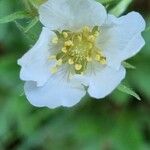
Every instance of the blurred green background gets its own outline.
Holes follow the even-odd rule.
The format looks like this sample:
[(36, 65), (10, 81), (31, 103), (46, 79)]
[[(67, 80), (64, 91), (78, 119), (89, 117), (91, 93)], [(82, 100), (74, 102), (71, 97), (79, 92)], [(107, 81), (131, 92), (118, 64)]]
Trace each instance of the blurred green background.
[[(105, 99), (101, 100), (94, 100), (88, 96), (87, 96), (78, 104), (72, 108), (60, 108), (52, 110), (45, 108), (37, 108), (31, 105), (26, 99), (23, 92), (23, 83), (19, 78), (19, 72), (20, 68), (17, 64), (17, 59), (21, 57), (35, 42), (41, 30), (41, 24), (37, 23), (32, 29), (26, 33), (21, 32), (14, 22), (6, 24), (0, 24), (0, 150), (150, 150), (150, 29), (148, 29), (143, 33), (146, 43), (145, 47), (142, 50), (137, 56), (128, 61), (138, 68), (135, 70), (129, 69), (128, 72), (127, 77), (124, 82), (135, 90), (139, 94), (143, 101), (138, 101), (132, 97), (116, 90), (109, 96)], [(138, 11), (143, 15), (147, 22), (147, 28), (150, 23), (150, 0), (100, 0), (107, 8), (109, 12), (116, 14), (124, 13), (125, 14), (130, 11)], [(23, 0), (0, 0), (0, 18), (10, 14), (16, 11), (23, 10), (25, 9)], [(18, 22), (24, 26), (28, 24), (31, 20), (25, 19)]]

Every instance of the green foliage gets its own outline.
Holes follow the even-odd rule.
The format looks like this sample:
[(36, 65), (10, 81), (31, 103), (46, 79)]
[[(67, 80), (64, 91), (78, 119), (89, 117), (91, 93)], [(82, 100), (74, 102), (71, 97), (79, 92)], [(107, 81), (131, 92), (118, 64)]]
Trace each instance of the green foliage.
[[(114, 91), (110, 96), (103, 100), (89, 99), (88, 95), (76, 106), (70, 109), (64, 108), (59, 108), (54, 110), (50, 110), (47, 108), (36, 108), (29, 104), (24, 95), (23, 88), (23, 83), (19, 78), (19, 72), (20, 68), (17, 64), (17, 59), (21, 57), (36, 41), (41, 31), (41, 26), (36, 15), (32, 15), (29, 18), (25, 16), (19, 17), (13, 16), (14, 12), (32, 12), (32, 6), (28, 3), (21, 3), (29, 1), (17, 0), (0, 0), (0, 18), (6, 18), (2, 21), (5, 22), (14, 21), (8, 24), (0, 24), (0, 150), (50, 150), (119, 150), (150, 150), (150, 121), (149, 117), (150, 111), (149, 107), (150, 103), (150, 75), (149, 65), (150, 67), (150, 32), (149, 28), (143, 33), (146, 44), (140, 54), (128, 61), (131, 63), (124, 62), (123, 64), (128, 70), (127, 77), (125, 81), (126, 85), (130, 85), (135, 91), (135, 92), (121, 84), (119, 88), (122, 92), (118, 90)], [(128, 12), (127, 7), (130, 1), (118, 0), (97, 0), (104, 4), (110, 12), (112, 12), (118, 16), (126, 10)], [(138, 92), (143, 101), (134, 101), (132, 95), (138, 99), (140, 99), (137, 94)], [(149, 19), (150, 14), (144, 14), (145, 18)], [(138, 10), (145, 9), (143, 6)], [(136, 65), (136, 70), (134, 66), (131, 65), (131, 64)], [(147, 20), (148, 27), (150, 23)], [(13, 17), (8, 16), (10, 13)]]

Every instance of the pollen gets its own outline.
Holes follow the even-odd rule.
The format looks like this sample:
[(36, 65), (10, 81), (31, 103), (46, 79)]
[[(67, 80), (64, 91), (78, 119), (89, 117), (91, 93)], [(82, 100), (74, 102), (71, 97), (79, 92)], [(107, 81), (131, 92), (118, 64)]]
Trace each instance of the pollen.
[(74, 32), (67, 30), (60, 32), (59, 31), (59, 36), (53, 38), (52, 43), (56, 45), (57, 45), (58, 49), (55, 54), (56, 66), (52, 68), (51, 72), (54, 73), (56, 73), (61, 66), (68, 63), (71, 74), (72, 73), (79, 74), (83, 74), (87, 69), (88, 68), (88, 64), (94, 62), (94, 61), (100, 64), (101, 65), (105, 65), (107, 62), (106, 58), (103, 54), (101, 49), (96, 46), (97, 39), (100, 35), (99, 27), (96, 26), (92, 28), (86, 26), (77, 32)]

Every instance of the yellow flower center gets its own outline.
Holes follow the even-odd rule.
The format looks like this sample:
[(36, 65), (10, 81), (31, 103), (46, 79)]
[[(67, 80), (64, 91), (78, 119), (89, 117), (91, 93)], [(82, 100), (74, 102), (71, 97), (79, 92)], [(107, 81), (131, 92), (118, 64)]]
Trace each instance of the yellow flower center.
[(61, 47), (59, 51), (58, 50), (54, 56), (50, 56), (50, 59), (53, 58), (57, 60), (57, 61), (56, 65), (52, 68), (51, 72), (55, 74), (61, 65), (66, 64), (70, 65), (70, 66), (75, 73), (80, 74), (81, 74), (87, 69), (88, 63), (91, 63), (92, 61), (96, 61), (100, 63), (102, 65), (106, 64), (106, 57), (103, 55), (101, 50), (97, 47), (96, 46), (96, 40), (100, 33), (99, 29), (96, 25), (95, 27), (91, 29), (87, 26), (85, 26), (80, 32), (62, 31), (61, 33), (57, 31), (55, 31), (55, 32), (57, 36), (52, 39), (52, 43)]

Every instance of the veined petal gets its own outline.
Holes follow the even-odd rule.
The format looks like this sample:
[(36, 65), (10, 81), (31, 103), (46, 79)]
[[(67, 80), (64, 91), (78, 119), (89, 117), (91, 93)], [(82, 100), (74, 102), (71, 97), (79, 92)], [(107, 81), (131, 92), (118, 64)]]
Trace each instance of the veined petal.
[(50, 53), (51, 45), (50, 45), (52, 37), (54, 36), (54, 33), (50, 31), (46, 28), (43, 28), (43, 29), (38, 41), (37, 42), (22, 58), (18, 60), (18, 64), (22, 67), (21, 70), (20, 77), (22, 80), (29, 81), (36, 81), (38, 86), (42, 86), (48, 79), (50, 75), (50, 69), (51, 65), (52, 65), (48, 59), (48, 58), (50, 55)]
[(96, 73), (86, 75), (84, 79), (83, 78), (84, 82), (88, 85), (88, 93), (93, 97), (99, 99), (99, 98), (103, 98), (112, 92), (120, 83), (125, 77), (126, 72), (124, 68), (121, 66), (119, 70), (112, 69), (111, 67), (106, 67), (108, 66), (101, 68), (95, 72)]
[(45, 106), (51, 108), (55, 108), (61, 106), (70, 107), (74, 105), (80, 101), (82, 97), (86, 94), (86, 92), (84, 88), (79, 82), (73, 81), (68, 81), (58, 77), (59, 76), (52, 76), (48, 81), (46, 84), (41, 87), (37, 87), (35, 83), (36, 82), (26, 82), (25, 85), (24, 90), (25, 88), (25, 93), (30, 103), (35, 106), (39, 107), (43, 107)]
[(115, 16), (109, 15), (108, 19), (106, 23), (102, 28), (102, 33), (99, 40), (99, 45), (103, 51), (106, 57), (107, 57), (108, 65), (118, 69), (120, 66), (122, 61), (123, 61), (133, 56), (138, 53), (140, 49), (144, 46), (145, 43), (143, 37), (141, 36), (141, 32), (144, 31), (145, 27), (145, 22), (141, 15), (140, 14), (135, 12), (132, 12), (124, 16), (117, 19)]
[(40, 19), (43, 24), (44, 25), (49, 28), (54, 30), (59, 29), (79, 29), (83, 27), (84, 26), (98, 26), (102, 25), (107, 17), (106, 11), (104, 7), (99, 3), (94, 0), (48, 0), (47, 2), (42, 5), (41, 6), (39, 9)]

